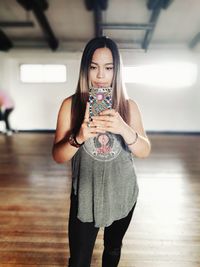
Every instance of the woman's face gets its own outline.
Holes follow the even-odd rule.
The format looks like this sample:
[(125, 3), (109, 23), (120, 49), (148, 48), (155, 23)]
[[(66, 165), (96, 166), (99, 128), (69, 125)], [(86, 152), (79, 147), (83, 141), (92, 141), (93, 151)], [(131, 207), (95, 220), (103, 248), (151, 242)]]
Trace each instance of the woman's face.
[(89, 74), (88, 79), (89, 77), (89, 83), (94, 87), (109, 87), (112, 85), (114, 69), (112, 53), (111, 53), (110, 49), (106, 48), (99, 48), (97, 49), (96, 49), (93, 55), (91, 63), (89, 67)]

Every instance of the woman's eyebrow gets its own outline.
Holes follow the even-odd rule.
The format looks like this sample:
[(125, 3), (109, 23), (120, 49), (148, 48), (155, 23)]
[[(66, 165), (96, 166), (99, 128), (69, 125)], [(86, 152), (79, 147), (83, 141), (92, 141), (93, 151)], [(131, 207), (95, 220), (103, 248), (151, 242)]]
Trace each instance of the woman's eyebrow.
[[(104, 65), (114, 65), (114, 63), (112, 62), (111, 63), (107, 63)], [(97, 63), (92, 61), (91, 64), (100, 65)]]

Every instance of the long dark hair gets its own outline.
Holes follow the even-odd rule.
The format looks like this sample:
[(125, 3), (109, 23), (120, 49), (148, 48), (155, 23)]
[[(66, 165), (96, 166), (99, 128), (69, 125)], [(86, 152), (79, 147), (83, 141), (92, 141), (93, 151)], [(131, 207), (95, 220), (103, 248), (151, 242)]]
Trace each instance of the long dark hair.
[(92, 39), (87, 43), (83, 52), (81, 62), (80, 69), (79, 78), (75, 95), (73, 96), (72, 103), (72, 123), (71, 128), (74, 133), (77, 133), (84, 119), (85, 110), (88, 99), (88, 93), (89, 85), (88, 74), (93, 55), (96, 49), (101, 48), (106, 48), (110, 49), (113, 58), (114, 72), (113, 80), (112, 85), (113, 90), (112, 97), (113, 108), (120, 113), (120, 114), (125, 121), (128, 122), (130, 117), (129, 110), (128, 102), (126, 92), (122, 82), (121, 60), (118, 48), (115, 42), (107, 37), (103, 36), (101, 37), (97, 37)]

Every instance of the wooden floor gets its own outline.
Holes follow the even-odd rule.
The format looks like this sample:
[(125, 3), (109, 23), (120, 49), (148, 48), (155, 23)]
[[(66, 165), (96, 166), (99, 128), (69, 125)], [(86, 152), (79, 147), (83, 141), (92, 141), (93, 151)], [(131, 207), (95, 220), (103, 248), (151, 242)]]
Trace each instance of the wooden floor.
[[(67, 266), (67, 259), (69, 255), (67, 233), (67, 226), (69, 202), (69, 194), (71, 186), (69, 165), (65, 166), (54, 163), (51, 157), (53, 134), (42, 134), (18, 133), (11, 136), (0, 135), (0, 267), (46, 266), (50, 267)], [(138, 203), (129, 229), (125, 237), (120, 267), (200, 267), (200, 136), (162, 135), (149, 135), (152, 142), (152, 154), (148, 159), (136, 160), (140, 193)], [(101, 267), (102, 241), (103, 230), (100, 230), (93, 254), (92, 267)]]

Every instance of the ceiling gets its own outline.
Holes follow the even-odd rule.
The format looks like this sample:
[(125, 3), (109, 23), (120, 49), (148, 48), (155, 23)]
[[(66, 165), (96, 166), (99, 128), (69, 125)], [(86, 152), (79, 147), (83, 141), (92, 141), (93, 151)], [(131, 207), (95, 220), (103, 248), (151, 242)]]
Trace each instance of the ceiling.
[(118, 43), (121, 48), (136, 49), (142, 49), (147, 50), (155, 46), (169, 48), (167, 47), (183, 46), (192, 49), (198, 49), (200, 41), (200, 0), (97, 0), (0, 0), (0, 50), (5, 51), (10, 51), (16, 48), (46, 48), (53, 51), (60, 50), (76, 50), (81, 48), (83, 43), (87, 42), (91, 37), (102, 35), (107, 35), (114, 39)]

